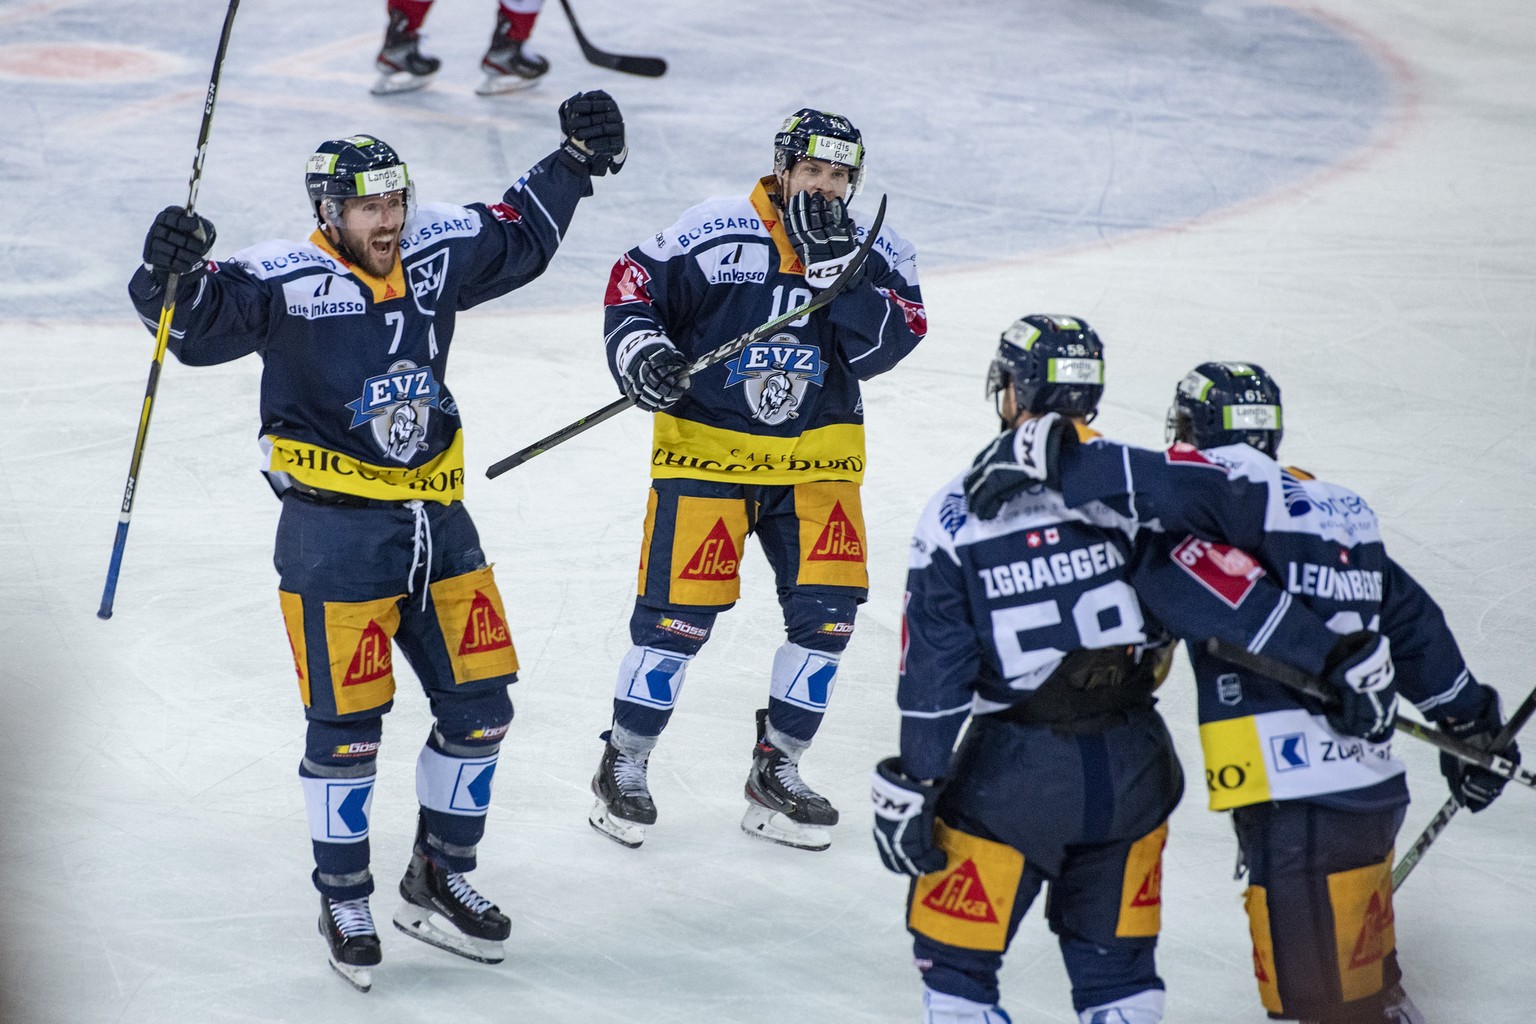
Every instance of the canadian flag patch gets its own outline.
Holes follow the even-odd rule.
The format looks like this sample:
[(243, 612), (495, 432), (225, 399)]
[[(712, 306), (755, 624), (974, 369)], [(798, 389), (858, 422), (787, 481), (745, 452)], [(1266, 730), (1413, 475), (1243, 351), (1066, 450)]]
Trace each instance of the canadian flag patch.
[(1259, 579), (1265, 575), (1265, 570), (1246, 553), (1239, 549), (1202, 540), (1190, 535), (1173, 549), (1170, 557), (1191, 576), (1233, 609), (1240, 607)]

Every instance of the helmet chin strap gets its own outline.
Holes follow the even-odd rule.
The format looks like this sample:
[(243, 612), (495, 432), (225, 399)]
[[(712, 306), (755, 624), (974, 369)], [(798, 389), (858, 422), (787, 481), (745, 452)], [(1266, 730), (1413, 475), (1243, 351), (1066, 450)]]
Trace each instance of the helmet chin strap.
[(341, 203), (328, 199), (322, 205), (323, 211), (320, 218), (322, 230), (338, 254), (351, 265), (356, 266), (364, 265), (357, 255), (347, 246), (340, 226), (330, 219), (330, 215), (341, 213)]

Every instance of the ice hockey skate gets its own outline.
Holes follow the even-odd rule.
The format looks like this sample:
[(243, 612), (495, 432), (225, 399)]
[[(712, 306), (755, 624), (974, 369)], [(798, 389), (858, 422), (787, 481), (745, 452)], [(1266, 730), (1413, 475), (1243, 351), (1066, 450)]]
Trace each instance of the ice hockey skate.
[(748, 808), (741, 822), (742, 830), (751, 835), (784, 845), (812, 851), (824, 850), (830, 846), (830, 827), (837, 823), (840, 815), (827, 799), (814, 791), (800, 777), (797, 761), (766, 740), (766, 709), (757, 711), (758, 742), (754, 750), (753, 762), (745, 787)]
[(370, 90), (373, 95), (385, 95), (421, 89), (429, 84), (441, 66), (440, 59), (421, 54), (419, 48), (419, 35), (408, 28), (409, 22), (403, 12), (391, 12), (383, 46), (374, 63), (381, 75)]
[(360, 992), (368, 992), (372, 984), (371, 968), (381, 962), (381, 947), (366, 898), (337, 902), (322, 895), (318, 930), (328, 945), (330, 966), (345, 980)]
[[(647, 784), (648, 758), (635, 756), (619, 751), (611, 742), (605, 742), (604, 755), (590, 785), (597, 800), (589, 814), (589, 823), (600, 833), (628, 848), (637, 848), (642, 844), (646, 827), (655, 823), (657, 815)], [(608, 741), (610, 733), (602, 737)]]
[(528, 49), (525, 41), (512, 39), (509, 34), (511, 22), (503, 10), (500, 15), (489, 47), (480, 64), (486, 76), (476, 91), (480, 95), (496, 95), (530, 88), (548, 72), (550, 65), (546, 58)]
[(499, 908), (479, 894), (462, 874), (446, 870), (432, 862), (423, 851), (424, 839), (419, 832), (416, 850), (399, 887), (404, 902), (392, 917), (394, 925), (404, 933), (443, 950), (481, 963), (494, 964), (504, 961), (503, 941), (510, 935), (510, 920)]

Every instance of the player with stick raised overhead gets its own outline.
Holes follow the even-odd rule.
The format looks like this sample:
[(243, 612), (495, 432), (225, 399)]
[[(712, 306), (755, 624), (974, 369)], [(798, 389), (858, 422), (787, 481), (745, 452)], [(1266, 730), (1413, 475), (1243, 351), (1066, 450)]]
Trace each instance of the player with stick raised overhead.
[(320, 926), (336, 970), (365, 992), (381, 953), (370, 911), (369, 818), (383, 718), (395, 699), (392, 649), (403, 652), (430, 700), (434, 723), (417, 761), (418, 830), (415, 851), (399, 888), (405, 902), (394, 921), (403, 931), (471, 959), (498, 963), (510, 920), (464, 878), (476, 865), (498, 752), (514, 712), (507, 692), (518, 668), (500, 595), (463, 498), (463, 445), (458, 408), (444, 381), (456, 313), (530, 283), (548, 267), (592, 178), (622, 168), (627, 152), (623, 119), (611, 97), (601, 91), (574, 95), (560, 107), (561, 145), (491, 204), (417, 203), (407, 166), (384, 141), (362, 134), (321, 143), (308, 161), (304, 180), (317, 229), (304, 241), (265, 241), (212, 264), (213, 224), (174, 206), (155, 217), (129, 295), (148, 323), (160, 307), (169, 275), (180, 278), (169, 349), (185, 364), (209, 366), (257, 353), (263, 360), (260, 406), (266, 475), (282, 501), (274, 561), (280, 576), (280, 605), (295, 660), (308, 731), (300, 769), (321, 901)]

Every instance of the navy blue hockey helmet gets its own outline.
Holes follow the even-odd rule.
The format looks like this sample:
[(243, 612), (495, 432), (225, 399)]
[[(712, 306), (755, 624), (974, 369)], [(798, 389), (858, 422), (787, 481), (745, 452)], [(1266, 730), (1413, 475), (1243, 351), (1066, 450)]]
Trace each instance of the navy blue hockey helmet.
[(322, 204), (326, 204), (333, 221), (340, 222), (340, 205), (345, 199), (401, 191), (406, 193), (407, 213), (414, 194), (406, 166), (390, 145), (370, 135), (356, 135), (350, 137), (322, 142), (307, 160), (305, 178), (306, 189), (317, 219), (324, 223), (321, 213)]
[(799, 160), (809, 157), (849, 167), (849, 200), (860, 191), (864, 174), (864, 151), (861, 133), (846, 117), (809, 108), (802, 108), (785, 120), (774, 138), (774, 174), (786, 174)]
[(1244, 443), (1275, 458), (1283, 435), (1281, 391), (1278, 385), (1260, 365), (1249, 363), (1208, 362), (1199, 365), (1181, 380), (1168, 414), (1168, 436), (1170, 441), (1183, 441), (1201, 449)]
[(999, 347), (989, 369), (986, 394), (996, 400), (1005, 387), (1011, 387), (1019, 409), (1034, 414), (1052, 412), (1091, 420), (1104, 390), (1103, 344), (1087, 322), (1073, 317), (1032, 314), (1015, 321), (1001, 336)]

